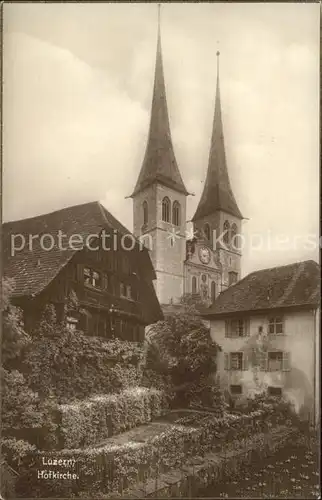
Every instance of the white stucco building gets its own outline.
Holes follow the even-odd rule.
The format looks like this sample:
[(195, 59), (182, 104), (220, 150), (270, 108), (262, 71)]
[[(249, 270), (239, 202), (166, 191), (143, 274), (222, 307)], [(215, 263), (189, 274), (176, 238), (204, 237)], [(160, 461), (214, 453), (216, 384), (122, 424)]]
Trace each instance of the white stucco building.
[(210, 321), (211, 336), (222, 348), (218, 361), (218, 381), (223, 389), (232, 396), (237, 398), (250, 395), (264, 390), (273, 395), (283, 395), (294, 403), (298, 412), (302, 415), (316, 421), (319, 415), (320, 365), (319, 319), (320, 284), (320, 269), (315, 261), (305, 261), (289, 265), (253, 272), (220, 294), (214, 305), (209, 308), (204, 317)]

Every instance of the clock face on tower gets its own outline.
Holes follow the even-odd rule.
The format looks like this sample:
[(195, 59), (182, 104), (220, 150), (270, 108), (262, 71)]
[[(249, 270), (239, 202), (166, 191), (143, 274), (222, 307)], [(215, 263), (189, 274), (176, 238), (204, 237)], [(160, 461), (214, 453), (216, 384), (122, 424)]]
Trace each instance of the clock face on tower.
[(205, 247), (201, 247), (199, 250), (199, 257), (200, 261), (204, 264), (208, 264), (210, 261), (210, 259), (211, 257), (209, 248)]

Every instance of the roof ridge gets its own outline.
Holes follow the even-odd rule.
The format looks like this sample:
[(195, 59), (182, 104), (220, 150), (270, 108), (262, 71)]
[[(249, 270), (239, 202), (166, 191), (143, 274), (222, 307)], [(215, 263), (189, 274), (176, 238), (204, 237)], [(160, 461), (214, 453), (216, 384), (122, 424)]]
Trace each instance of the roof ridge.
[(83, 206), (89, 205), (93, 205), (96, 203), (101, 203), (98, 201), (92, 201), (90, 202), (86, 202), (65, 207), (48, 212), (39, 214), (31, 217), (24, 218), (11, 220), (4, 222), (3, 222), (2, 226), (4, 226), (8, 224), (16, 223), (26, 221), (31, 221), (35, 219), (50, 215), (55, 214), (64, 210), (68, 210)]
[[(306, 260), (296, 261), (288, 264), (284, 264), (267, 268), (265, 268), (257, 270), (252, 271), (252, 272), (245, 276), (245, 278), (250, 276), (256, 273), (264, 272), (265, 271), (269, 271), (277, 269), (280, 269), (297, 265), (305, 264), (310, 262), (315, 264), (319, 267), (319, 263), (318, 263), (312, 259), (308, 259)], [(241, 280), (237, 282), (239, 283)]]

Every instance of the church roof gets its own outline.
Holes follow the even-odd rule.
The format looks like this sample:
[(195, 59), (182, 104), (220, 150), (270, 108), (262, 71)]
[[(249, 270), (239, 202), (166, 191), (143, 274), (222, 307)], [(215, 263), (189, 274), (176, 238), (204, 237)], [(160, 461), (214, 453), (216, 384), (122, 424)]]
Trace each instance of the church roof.
[(251, 273), (221, 293), (212, 305), (202, 315), (209, 318), (214, 317), (219, 317), (236, 313), (255, 311), (260, 311), (292, 307), (310, 307), (314, 308), (318, 307), (320, 299), (320, 267), (314, 260), (308, 260), (287, 265), (256, 271)]
[[(228, 173), (225, 149), (220, 96), (219, 77), (219, 73), (217, 73), (217, 82), (215, 108), (213, 126), (208, 166), (207, 175), (201, 198), (194, 216), (191, 221), (195, 221), (215, 212), (215, 211), (220, 210), (235, 216), (240, 219), (244, 219), (239, 209), (232, 190)], [(217, 57), (219, 56), (219, 52), (217, 52)]]
[(157, 181), (162, 184), (186, 195), (189, 194), (186, 189), (180, 173), (174, 153), (171, 135), (166, 95), (162, 57), (160, 27), (159, 26), (158, 34), (156, 60), (154, 85), (152, 103), (149, 133), (144, 159), (138, 179), (131, 197)]
[[(88, 237), (98, 236), (104, 228), (107, 233), (116, 231), (122, 236), (131, 233), (98, 201), (64, 208), (50, 213), (26, 219), (9, 222), (3, 224), (2, 238), (4, 263), (3, 268), (4, 277), (13, 278), (14, 284), (13, 297), (25, 297), (35, 296), (42, 292), (54, 279), (78, 251), (83, 249), (86, 244)], [(127, 252), (138, 264), (140, 294), (142, 298), (143, 312), (147, 324), (152, 323), (162, 318), (163, 316), (153, 285), (153, 281), (156, 277), (148, 251), (138, 245), (138, 250)], [(25, 244), (23, 249), (12, 252), (14, 240), (17, 246), (24, 240)], [(55, 243), (52, 249), (45, 248), (50, 246), (51, 240)], [(41, 246), (40, 238), (44, 234), (44, 241)], [(60, 244), (59, 234), (64, 235)], [(39, 235), (30, 242), (30, 238)], [(77, 236), (77, 241), (71, 238)], [(17, 235), (16, 239), (12, 238)]]

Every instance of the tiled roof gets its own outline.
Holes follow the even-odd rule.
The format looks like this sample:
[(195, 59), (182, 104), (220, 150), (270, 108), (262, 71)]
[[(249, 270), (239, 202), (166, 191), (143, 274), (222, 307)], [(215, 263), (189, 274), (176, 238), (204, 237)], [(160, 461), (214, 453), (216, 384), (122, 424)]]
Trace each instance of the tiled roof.
[(309, 260), (288, 265), (261, 270), (253, 272), (220, 294), (213, 305), (206, 310), (202, 315), (209, 317), (241, 312), (300, 306), (310, 306), (315, 307), (319, 304), (320, 296), (320, 268), (318, 264), (312, 260)]
[(226, 212), (240, 219), (244, 219), (239, 209), (232, 190), (228, 173), (225, 149), (221, 108), (219, 82), (219, 78), (217, 78), (217, 84), (215, 108), (213, 127), (210, 149), (208, 167), (206, 179), (203, 191), (196, 211), (191, 221), (197, 221), (219, 210)]
[[(102, 230), (111, 231), (116, 230), (120, 235), (131, 234), (109, 211), (98, 202), (93, 202), (69, 207), (47, 214), (40, 215), (32, 218), (9, 222), (3, 224), (4, 277), (14, 278), (13, 297), (35, 296), (45, 289), (77, 251), (77, 246), (72, 248), (67, 243), (72, 235), (79, 235), (84, 240), (90, 235), (99, 235)], [(163, 317), (152, 282), (156, 277), (148, 251), (145, 249), (134, 254), (141, 259), (139, 268), (141, 272), (140, 279), (144, 284), (141, 289), (147, 305), (155, 319), (155, 321)], [(26, 244), (21, 251), (12, 252), (14, 240), (17, 248), (22, 240), (21, 236), (25, 238)], [(59, 246), (59, 229), (66, 237)], [(51, 243), (50, 237), (55, 244), (49, 251), (44, 248)], [(40, 235), (29, 244), (30, 236)], [(40, 238), (43, 234), (43, 246), (40, 245)]]
[(154, 85), (149, 132), (145, 155), (139, 176), (133, 192), (132, 197), (153, 183), (157, 182), (173, 189), (187, 195), (188, 194), (181, 176), (174, 153), (171, 135), (167, 103), (163, 68), (160, 33), (158, 35), (157, 50)]

